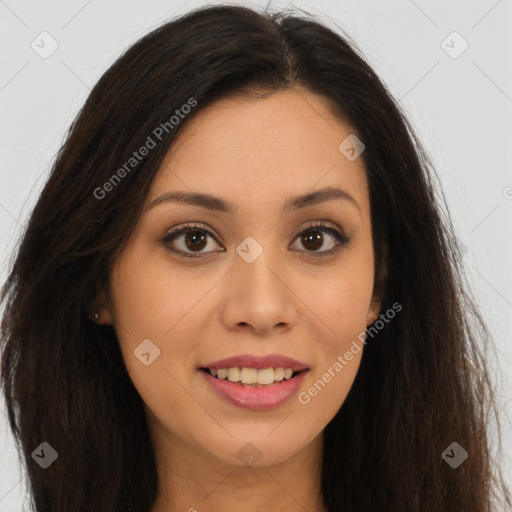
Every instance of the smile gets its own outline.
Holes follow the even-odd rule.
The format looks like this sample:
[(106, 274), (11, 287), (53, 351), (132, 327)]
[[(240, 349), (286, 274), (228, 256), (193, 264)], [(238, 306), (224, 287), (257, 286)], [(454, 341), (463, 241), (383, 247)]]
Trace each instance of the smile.
[[(288, 378), (284, 376), (285, 368), (272, 368), (259, 370), (252, 368), (230, 368), (225, 370), (221, 369), (216, 371), (222, 375), (227, 374), (222, 378), (213, 376), (210, 369), (201, 368), (200, 373), (215, 393), (229, 403), (243, 409), (260, 410), (274, 409), (289, 401), (298, 391), (306, 374), (308, 373), (308, 369), (293, 373)], [(232, 377), (238, 375), (245, 380), (250, 380), (252, 383), (245, 383), (241, 380), (234, 382), (227, 380), (230, 370)], [(257, 373), (256, 380), (260, 377), (258, 372), (262, 372), (262, 380), (269, 382), (265, 384), (253, 382), (255, 373)], [(279, 377), (283, 373), (281, 380), (273, 380)], [(286, 369), (288, 374), (294, 370)]]

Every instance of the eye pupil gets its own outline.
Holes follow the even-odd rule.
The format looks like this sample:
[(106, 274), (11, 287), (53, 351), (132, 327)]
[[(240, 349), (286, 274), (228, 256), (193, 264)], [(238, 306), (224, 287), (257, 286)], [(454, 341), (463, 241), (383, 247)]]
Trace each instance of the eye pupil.
[[(317, 250), (322, 247), (323, 241), (323, 234), (319, 231), (309, 231), (308, 234), (303, 235), (302, 240), (305, 246), (310, 249)], [(313, 244), (313, 247), (308, 247), (308, 244)]]
[(206, 237), (204, 233), (199, 231), (190, 231), (185, 234), (185, 243), (188, 249), (195, 250), (193, 249), (199, 250), (203, 249), (206, 245)]

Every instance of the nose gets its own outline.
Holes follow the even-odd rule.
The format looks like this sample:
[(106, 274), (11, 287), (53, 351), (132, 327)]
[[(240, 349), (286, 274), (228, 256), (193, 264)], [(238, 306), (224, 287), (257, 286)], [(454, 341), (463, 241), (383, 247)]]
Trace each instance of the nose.
[(256, 334), (267, 335), (276, 329), (283, 331), (290, 329), (294, 326), (298, 319), (297, 306), (298, 298), (291, 282), (290, 273), (286, 272), (279, 260), (270, 250), (265, 250), (253, 261), (249, 263), (239, 256), (235, 256), (234, 267), (226, 278), (225, 298), (221, 308), (221, 319), (227, 329), (234, 330), (244, 329), (252, 331)]

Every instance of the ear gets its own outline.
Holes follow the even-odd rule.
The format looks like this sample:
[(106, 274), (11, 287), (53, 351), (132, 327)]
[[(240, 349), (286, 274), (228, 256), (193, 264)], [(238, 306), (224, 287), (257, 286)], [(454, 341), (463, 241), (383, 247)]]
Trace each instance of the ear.
[(370, 304), (370, 306), (368, 311), (367, 320), (366, 324), (367, 326), (373, 323), (379, 316), (381, 308), (381, 298), (375, 295), (374, 295)]
[(373, 294), (368, 312), (367, 321), (367, 325), (371, 324), (379, 318), (385, 287), (387, 275), (387, 268), (388, 248), (387, 244), (383, 244), (381, 257), (380, 260), (376, 266)]
[(109, 325), (113, 324), (114, 317), (108, 300), (103, 289), (97, 295), (90, 305), (89, 310), (89, 318), (96, 323), (102, 325)]

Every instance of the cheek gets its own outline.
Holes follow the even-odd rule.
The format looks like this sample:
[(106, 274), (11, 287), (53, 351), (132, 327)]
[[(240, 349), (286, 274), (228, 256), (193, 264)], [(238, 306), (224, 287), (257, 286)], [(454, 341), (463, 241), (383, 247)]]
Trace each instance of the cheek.
[(334, 354), (326, 365), (317, 369), (305, 382), (304, 390), (298, 394), (297, 399), (299, 410), (310, 422), (313, 417), (315, 425), (319, 425), (323, 428), (329, 423), (343, 404), (352, 386), (358, 371), (362, 353), (361, 344), (358, 344), (357, 353), (355, 349), (350, 351), (352, 360), (347, 361), (342, 354)]
[(318, 342), (317, 364), (306, 380), (304, 391), (298, 395), (298, 402), (306, 417), (315, 419), (315, 425), (326, 425), (334, 416), (345, 400), (353, 384), (359, 368), (364, 348), (364, 339), (368, 309), (371, 298), (372, 283), (365, 280), (347, 280), (344, 284), (331, 287), (319, 300), (316, 307), (323, 312), (321, 318), (328, 329), (321, 328), (324, 336), (315, 335)]
[[(365, 330), (372, 298), (374, 280), (373, 259), (365, 252), (361, 254), (355, 253), (340, 265), (338, 270), (329, 276), (322, 278), (321, 293), (313, 295), (314, 299), (313, 307), (315, 312), (319, 312), (322, 319), (330, 329), (333, 338), (338, 349), (342, 349), (345, 344)], [(312, 283), (313, 286), (318, 287), (318, 283)]]
[(190, 408), (190, 399), (180, 383), (186, 382), (191, 377), (186, 374), (186, 363), (188, 355), (192, 349), (194, 338), (198, 339), (190, 330), (190, 324), (187, 320), (186, 312), (191, 310), (190, 302), (198, 298), (189, 296), (176, 301), (176, 286), (165, 283), (160, 279), (153, 278), (153, 272), (146, 272), (146, 268), (140, 266), (136, 269), (130, 267), (130, 273), (120, 272), (125, 278), (118, 280), (113, 297), (116, 304), (116, 332), (125, 365), (130, 378), (146, 406), (151, 411), (166, 425), (173, 425), (174, 413)]
[(154, 395), (160, 400), (177, 401), (183, 396), (182, 390), (176, 382), (185, 382), (190, 379), (190, 372), (194, 362), (194, 353), (197, 349), (205, 329), (204, 324), (210, 320), (203, 308), (204, 300), (214, 287), (218, 277), (190, 273), (186, 279), (181, 271), (169, 272), (169, 263), (161, 258), (141, 257), (134, 253), (130, 254), (126, 252), (123, 258), (119, 259), (112, 276), (112, 293), (115, 306), (116, 333), (126, 367), (132, 381), (146, 403), (150, 404)]
[(159, 255), (145, 258), (127, 254), (123, 259), (119, 261), (113, 273), (112, 286), (113, 297), (116, 307), (116, 320), (121, 326), (125, 325), (124, 334), (128, 331), (133, 338), (152, 337), (164, 342), (179, 325), (184, 317), (193, 312), (194, 307), (208, 290), (208, 280), (196, 278), (191, 274), (192, 280), (184, 277), (182, 273), (173, 269), (169, 262)]
[(343, 403), (356, 377), (362, 356), (368, 315), (372, 297), (374, 275), (371, 245), (367, 243), (364, 248), (350, 252), (337, 269), (328, 279), (323, 278), (322, 293), (315, 295), (312, 308), (322, 320), (321, 331), (324, 335), (315, 335), (318, 342), (318, 365), (309, 377), (305, 392), (298, 400), (314, 416), (328, 423)]

